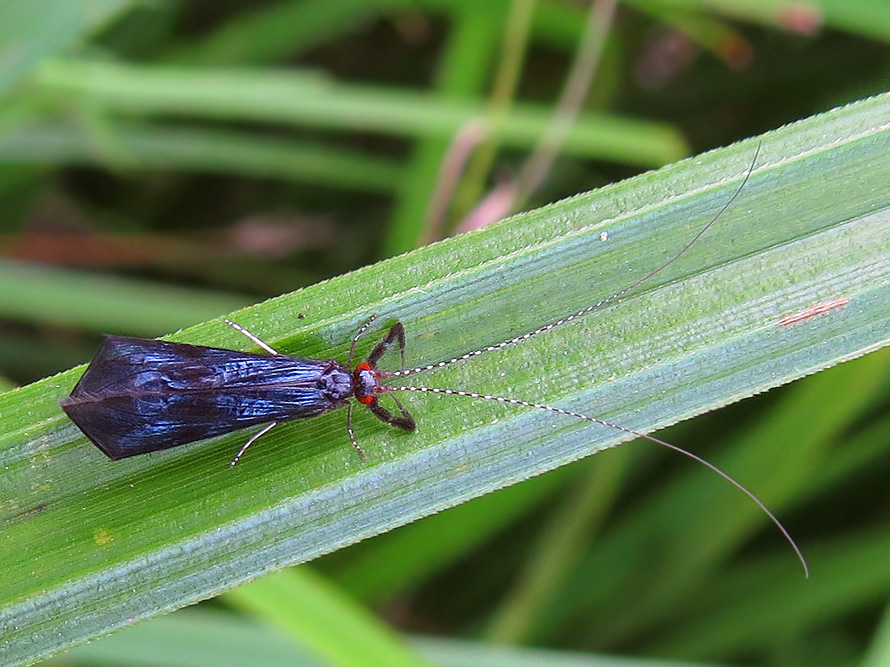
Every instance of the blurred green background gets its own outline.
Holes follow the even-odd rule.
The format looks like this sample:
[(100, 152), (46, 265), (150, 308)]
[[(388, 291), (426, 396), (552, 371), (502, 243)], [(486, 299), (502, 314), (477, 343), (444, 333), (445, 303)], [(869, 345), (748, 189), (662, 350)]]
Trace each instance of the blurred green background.
[[(539, 206), (890, 88), (890, 4), (873, 0), (627, 0), (621, 4), (542, 0), (374, 0), (262, 1), (0, 0), (0, 382), (10, 388), (89, 360), (105, 332), (154, 337), (339, 274), (523, 208)], [(757, 441), (762, 453), (790, 438), (807, 438), (835, 453), (835, 464), (777, 510), (819, 569), (810, 583), (787, 578), (787, 550), (764, 523), (750, 530), (745, 548), (702, 576), (685, 570), (668, 580), (652, 581), (646, 535), (658, 500), (704, 472), (649, 447), (621, 447), (330, 555), (313, 564), (312, 584), (280, 583), (279, 609), (312, 603), (310, 618), (292, 619), (303, 637), (318, 623), (342, 644), (351, 642), (356, 601), (401, 633), (464, 639), (463, 645), (417, 640), (421, 652), (438, 664), (614, 664), (592, 655), (617, 654), (642, 660), (778, 665), (890, 665), (890, 517), (887, 354), (879, 353), (665, 432), (665, 439), (717, 459), (723, 445)], [(275, 617), (273, 597), (244, 590), (196, 610), (143, 625), (69, 654), (68, 664), (187, 664), (237, 662), (243, 649), (255, 664), (310, 664), (250, 616)], [(576, 121), (542, 178), (526, 180), (529, 157), (558, 113)], [(837, 410), (837, 383), (873, 388)], [(544, 646), (550, 653), (493, 651), (494, 646)], [(499, 124), (489, 132), (472, 121), (493, 109)], [(563, 98), (571, 71), (588, 73), (567, 87), (579, 109)], [(704, 486), (696, 509), (707, 506), (714, 486)], [(505, 204), (514, 183), (532, 185)], [(348, 655), (339, 664), (363, 664)]]

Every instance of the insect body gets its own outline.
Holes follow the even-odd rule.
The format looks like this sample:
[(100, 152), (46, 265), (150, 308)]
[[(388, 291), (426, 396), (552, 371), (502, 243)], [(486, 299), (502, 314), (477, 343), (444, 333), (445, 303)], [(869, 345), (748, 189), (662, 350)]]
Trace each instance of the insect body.
[[(233, 466), (253, 442), (280, 422), (312, 417), (345, 405), (348, 409), (347, 430), (352, 445), (366, 458), (352, 430), (352, 398), (369, 408), (376, 417), (402, 430), (415, 431), (415, 421), (393, 392), (418, 392), (454, 395), (540, 409), (617, 429), (679, 452), (708, 467), (748, 495), (775, 524), (790, 543), (807, 573), (806, 561), (786, 529), (754, 494), (720, 469), (692, 453), (647, 434), (640, 433), (608, 421), (555, 407), (518, 399), (443, 388), (385, 385), (384, 380), (409, 376), (439, 368), (518, 343), (575, 320), (628, 293), (674, 264), (718, 219), (744, 188), (757, 160), (760, 146), (739, 188), (712, 219), (676, 254), (645, 276), (611, 296), (570, 315), (513, 338), (438, 363), (407, 369), (405, 363), (405, 331), (401, 323), (396, 323), (363, 363), (351, 368), (357, 341), (375, 318), (368, 320), (353, 337), (347, 364), (284, 356), (236, 323), (225, 321), (268, 353), (257, 354), (169, 342), (110, 336), (70, 395), (61, 401), (62, 408), (92, 442), (113, 460), (173, 447), (263, 423), (265, 427), (250, 437), (231, 462)], [(401, 352), (401, 371), (377, 371), (376, 363), (395, 342)], [(378, 403), (381, 395), (390, 394), (401, 414), (395, 415)]]
[[(348, 431), (353, 444), (364, 459), (365, 454), (355, 439), (351, 424), (352, 398), (367, 406), (379, 419), (405, 430), (415, 430), (415, 420), (399, 405), (402, 416), (396, 416), (379, 404), (375, 390), (378, 385), (375, 364), (393, 342), (398, 342), (404, 362), (405, 333), (401, 324), (395, 325), (364, 362), (352, 369), (334, 360), (323, 361), (282, 355), (238, 325), (226, 321), (270, 353), (256, 354), (171, 342), (109, 336), (68, 398), (61, 400), (61, 407), (81, 430), (99, 449), (114, 460), (174, 447), (194, 441), (261, 424), (268, 425), (248, 440), (231, 464), (235, 464), (249, 445), (280, 422), (312, 417), (345, 405), (349, 406)], [(359, 336), (368, 328), (370, 321), (353, 337), (350, 362)]]

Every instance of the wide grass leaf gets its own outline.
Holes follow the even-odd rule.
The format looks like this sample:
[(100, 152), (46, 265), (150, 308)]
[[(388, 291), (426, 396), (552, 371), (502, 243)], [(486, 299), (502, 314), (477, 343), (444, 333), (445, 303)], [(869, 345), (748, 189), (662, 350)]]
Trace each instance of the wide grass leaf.
[[(624, 440), (624, 433), (540, 411), (447, 396), (404, 396), (420, 423), (417, 434), (398, 433), (360, 411), (355, 426), (369, 459), (363, 463), (347, 443), (342, 412), (279, 427), (255, 444), (236, 468), (227, 465), (247, 435), (239, 433), (113, 464), (88, 443), (57, 407), (83, 370), (77, 369), (0, 396), (0, 563), (0, 650), (5, 664), (23, 663), (208, 596), (287, 565), (305, 560), (572, 461)], [(890, 335), (890, 96), (883, 95), (765, 134), (760, 157), (747, 186), (719, 222), (682, 260), (642, 288), (585, 318), (505, 349), (419, 377), (426, 383), (533, 400), (597, 415), (636, 430), (652, 430), (885, 346)], [(344, 359), (351, 335), (372, 312), (381, 315), (381, 328), (398, 318), (408, 326), (411, 364), (428, 364), (526, 332), (620, 290), (674, 254), (727, 202), (746, 174), (758, 143), (752, 140), (513, 218), (507, 222), (399, 257), (236, 313), (232, 318), (287, 354)], [(249, 349), (251, 343), (217, 320), (174, 335), (180, 341)], [(817, 317), (787, 319), (827, 301), (836, 306)]]

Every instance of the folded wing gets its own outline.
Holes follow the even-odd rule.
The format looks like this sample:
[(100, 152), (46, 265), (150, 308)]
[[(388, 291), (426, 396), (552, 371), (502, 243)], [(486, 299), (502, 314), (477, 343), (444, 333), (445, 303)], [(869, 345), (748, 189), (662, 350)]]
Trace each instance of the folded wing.
[(334, 362), (258, 354), (160, 341), (110, 336), (106, 341), (69, 397), (61, 401), (62, 408), (91, 441), (113, 460), (153, 451), (161, 450), (258, 424), (311, 417), (337, 406), (322, 390), (321, 380)]

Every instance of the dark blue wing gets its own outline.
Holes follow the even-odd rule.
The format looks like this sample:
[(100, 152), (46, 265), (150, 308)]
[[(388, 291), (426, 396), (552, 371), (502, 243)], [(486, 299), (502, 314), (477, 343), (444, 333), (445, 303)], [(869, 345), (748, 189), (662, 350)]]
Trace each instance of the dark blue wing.
[(113, 460), (164, 449), (258, 424), (311, 417), (341, 405), (349, 394), (349, 373), (335, 362), (258, 354), (160, 341), (120, 337), (109, 337), (69, 397), (61, 402), (63, 409), (88, 438)]

